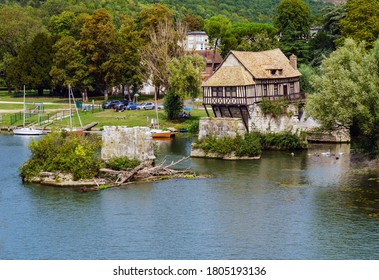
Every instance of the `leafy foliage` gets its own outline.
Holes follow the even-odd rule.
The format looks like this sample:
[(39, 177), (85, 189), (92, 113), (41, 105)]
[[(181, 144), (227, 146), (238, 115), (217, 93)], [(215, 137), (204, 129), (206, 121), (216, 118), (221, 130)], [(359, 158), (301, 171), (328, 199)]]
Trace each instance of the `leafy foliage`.
[(252, 157), (260, 155), (264, 149), (270, 149), (291, 150), (302, 149), (306, 147), (305, 142), (299, 137), (290, 133), (271, 133), (267, 134), (256, 132), (250, 132), (252, 133), (247, 133), (242, 136), (238, 134), (235, 138), (231, 137), (226, 137), (218, 138), (212, 135), (209, 136), (195, 142), (194, 147), (202, 149), (206, 153), (215, 153), (221, 155), (228, 155), (234, 152), (236, 156), (241, 157), (247, 156)]
[(306, 147), (306, 146), (305, 142), (301, 140), (301, 138), (296, 135), (292, 134), (289, 132), (283, 132), (281, 133), (276, 133), (260, 134), (261, 143), (263, 148), (266, 149), (270, 149), (291, 150), (302, 149)]
[(28, 181), (34, 176), (38, 174), (42, 171), (68, 173), (73, 175), (74, 180), (92, 178), (98, 175), (101, 164), (101, 160), (99, 152), (101, 145), (101, 139), (96, 135), (85, 136), (76, 134), (66, 134), (62, 132), (52, 132), (37, 141), (33, 140), (29, 147), (31, 152), (31, 158), (20, 167), (20, 175), (24, 181)]
[(140, 161), (136, 159), (132, 159), (132, 160), (127, 157), (112, 157), (107, 163), (106, 161), (106, 166), (114, 170), (126, 170), (128, 169), (137, 167), (140, 163)]
[(273, 100), (264, 99), (259, 103), (258, 104), (261, 110), (264, 115), (272, 115), (273, 117), (277, 117), (286, 113), (287, 111), (288, 105), (288, 101), (284, 99), (281, 99)]
[(347, 3), (347, 9), (346, 16), (340, 21), (340, 25), (342, 33), (342, 35), (346, 38), (350, 37), (357, 41), (365, 41), (367, 44), (367, 46), (372, 46), (372, 43), (378, 38), (379, 34), (379, 1), (377, 0), (368, 1), (362, 0), (349, 0)]
[(180, 113), (183, 109), (183, 101), (178, 94), (177, 94), (170, 89), (166, 92), (164, 99), (164, 109), (167, 115), (167, 118), (170, 120), (178, 119)]
[(312, 95), (308, 96), (308, 101), (306, 105), (306, 111), (326, 128), (334, 128), (337, 126), (354, 127), (358, 129), (358, 134), (369, 135), (373, 136), (377, 134), (376, 129), (379, 123), (379, 78), (378, 74), (379, 56), (379, 41), (375, 42), (373, 50), (367, 51), (364, 43), (357, 44), (353, 39), (347, 39), (343, 47), (339, 48), (323, 61), (319, 74), (314, 76), (312, 83), (316, 93)]
[(178, 95), (182, 100), (186, 97), (196, 98), (201, 92), (202, 72), (205, 67), (205, 63), (202, 57), (197, 54), (192, 55), (186, 55), (180, 58), (174, 58), (168, 62), (168, 67), (170, 72), (170, 76), (169, 81), (171, 91)]

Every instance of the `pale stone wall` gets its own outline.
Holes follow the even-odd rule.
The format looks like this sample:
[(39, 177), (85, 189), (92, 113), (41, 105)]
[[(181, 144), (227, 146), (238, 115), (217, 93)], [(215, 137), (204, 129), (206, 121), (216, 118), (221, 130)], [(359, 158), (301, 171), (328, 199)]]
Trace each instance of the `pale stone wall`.
[(101, 156), (103, 160), (108, 160), (113, 157), (118, 157), (125, 156), (131, 159), (135, 158), (141, 161), (151, 160), (155, 158), (153, 150), (152, 137), (150, 133), (150, 129), (146, 127), (134, 127), (130, 128), (122, 126), (105, 126), (102, 136), (102, 143)]
[(260, 109), (259, 105), (255, 104), (248, 107), (251, 118), (249, 120), (249, 131), (257, 131), (265, 133), (275, 132), (273, 133), (284, 132), (290, 132), (294, 134), (298, 134), (302, 131), (309, 131), (319, 127), (319, 124), (311, 118), (306, 116), (304, 113), (299, 120), (299, 113), (297, 107), (293, 105), (290, 105), (287, 110), (287, 114), (278, 117), (274, 117), (270, 115), (264, 115)]
[(244, 125), (242, 120), (238, 118), (201, 118), (199, 125), (199, 134), (198, 136), (199, 140), (207, 136), (212, 135), (218, 137), (222, 137), (227, 136), (234, 137), (238, 134), (242, 135), (246, 133), (246, 129)]

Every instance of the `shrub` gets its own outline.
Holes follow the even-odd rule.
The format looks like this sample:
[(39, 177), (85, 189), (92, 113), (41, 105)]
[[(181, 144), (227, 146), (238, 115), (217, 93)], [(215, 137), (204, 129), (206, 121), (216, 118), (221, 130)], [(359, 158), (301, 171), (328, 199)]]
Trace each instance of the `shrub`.
[(206, 137), (199, 141), (195, 143), (194, 148), (201, 148), (206, 153), (216, 153), (220, 155), (227, 155), (235, 152), (236, 156), (240, 157), (247, 156), (258, 156), (261, 152), (261, 146), (259, 138), (254, 138), (254, 135), (246, 134), (243, 137), (238, 134), (236, 138), (228, 137), (217, 138), (214, 136), (210, 136)]
[(258, 105), (264, 115), (271, 115), (274, 117), (278, 117), (278, 116), (286, 114), (288, 106), (288, 101), (284, 99), (270, 100), (263, 99)]
[(107, 167), (112, 169), (115, 170), (126, 170), (130, 168), (134, 168), (138, 166), (140, 163), (140, 161), (136, 159), (134, 159), (130, 160), (130, 159), (124, 156), (122, 157), (115, 157), (109, 160), (106, 164)]
[(33, 176), (37, 175), (42, 171), (68, 173), (73, 175), (74, 180), (86, 179), (96, 177), (99, 173), (101, 162), (100, 154), (101, 140), (98, 135), (91, 135), (87, 136), (75, 134), (68, 134), (61, 132), (52, 132), (38, 140), (32, 140), (29, 148), (31, 152), (31, 158), (20, 167), (20, 175), (24, 181), (29, 181)]
[(261, 142), (262, 146), (266, 149), (270, 149), (291, 150), (302, 149), (306, 147), (306, 146), (305, 142), (301, 140), (301, 138), (296, 135), (292, 134), (288, 132), (284, 132), (282, 133), (275, 133), (261, 134)]

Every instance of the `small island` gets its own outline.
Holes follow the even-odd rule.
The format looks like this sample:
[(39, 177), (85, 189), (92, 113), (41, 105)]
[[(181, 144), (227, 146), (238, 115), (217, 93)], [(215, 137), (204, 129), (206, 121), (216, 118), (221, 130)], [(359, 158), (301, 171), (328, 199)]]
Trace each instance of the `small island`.
[(103, 142), (100, 136), (96, 134), (89, 134), (89, 135), (60, 132), (52, 132), (38, 140), (33, 140), (30, 145), (31, 157), (20, 168), (20, 176), (24, 182), (36, 183), (53, 186), (75, 186), (79, 187), (81, 191), (94, 191), (127, 184), (133, 182), (142, 181), (149, 182), (177, 178), (183, 178), (190, 179), (198, 177), (194, 172), (188, 169), (184, 170), (176, 170), (171, 168), (189, 157), (184, 158), (166, 165), (155, 165), (152, 157), (142, 161), (136, 158), (130, 159), (125, 156), (115, 156), (108, 160), (103, 160), (100, 152), (102, 148)]

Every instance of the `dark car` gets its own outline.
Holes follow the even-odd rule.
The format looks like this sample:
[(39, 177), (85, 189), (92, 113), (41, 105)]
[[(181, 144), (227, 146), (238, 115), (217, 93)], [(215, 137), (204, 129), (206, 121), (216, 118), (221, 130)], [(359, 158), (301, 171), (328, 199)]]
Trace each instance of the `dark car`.
[(118, 100), (110, 100), (108, 101), (107, 101), (102, 104), (102, 108), (105, 109), (113, 109), (115, 106), (116, 105), (120, 103), (122, 101)]
[(127, 109), (127, 104), (128, 106), (129, 102), (128, 100), (124, 100), (120, 101), (121, 102), (115, 104), (113, 108), (114, 108), (114, 110), (118, 111), (122, 111), (126, 109)]
[(133, 102), (129, 102), (127, 106), (126, 107), (127, 110), (137, 110), (138, 109), (137, 104)]

